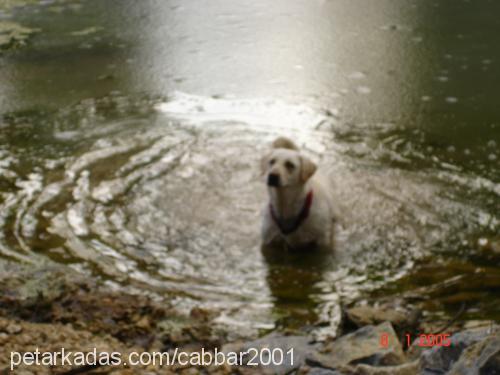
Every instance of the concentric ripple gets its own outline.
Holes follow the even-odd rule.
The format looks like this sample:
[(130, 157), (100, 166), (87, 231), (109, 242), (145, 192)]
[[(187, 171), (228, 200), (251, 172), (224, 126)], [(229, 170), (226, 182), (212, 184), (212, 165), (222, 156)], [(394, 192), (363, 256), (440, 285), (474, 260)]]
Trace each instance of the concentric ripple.
[[(499, 186), (491, 181), (439, 167), (422, 172), (386, 165), (386, 157), (416, 161), (422, 154), (401, 153), (394, 147), (395, 137), (372, 148), (370, 139), (352, 137), (348, 140), (336, 137), (342, 127), (328, 111), (266, 99), (242, 100), (193, 96), (179, 93), (167, 101), (141, 101), (142, 112), (133, 116), (120, 110), (122, 98), (115, 98), (112, 112), (105, 101), (85, 102), (49, 117), (47, 128), (52, 149), (43, 155), (22, 147), (20, 140), (6, 144), (1, 148), (0, 256), (22, 262), (34, 262), (41, 259), (68, 264), (76, 270), (94, 275), (115, 286), (174, 300), (182, 310), (199, 304), (218, 310), (220, 323), (239, 326), (252, 331), (301, 322), (339, 321), (339, 300), (350, 298), (405, 275), (416, 261), (432, 252), (456, 246), (479, 228), (494, 232), (500, 224), (495, 216), (468, 202), (457, 199), (449, 186), (463, 183), (492, 196), (499, 196)], [(331, 259), (299, 262), (273, 261), (262, 255), (259, 246), (260, 211), (267, 197), (258, 169), (259, 159), (268, 143), (277, 135), (291, 136), (318, 162), (330, 177), (340, 215), (337, 252)], [(76, 117), (83, 118), (76, 127), (71, 121)]]

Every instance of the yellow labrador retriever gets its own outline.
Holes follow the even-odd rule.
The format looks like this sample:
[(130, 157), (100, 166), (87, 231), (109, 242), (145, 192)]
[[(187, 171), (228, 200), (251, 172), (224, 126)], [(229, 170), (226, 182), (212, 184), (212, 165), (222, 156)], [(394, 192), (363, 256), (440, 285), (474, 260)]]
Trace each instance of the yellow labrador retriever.
[(334, 226), (334, 213), (332, 201), (327, 186), (318, 172), (316, 164), (307, 157), (301, 154), (297, 146), (289, 139), (280, 137), (273, 142), (271, 151), (262, 158), (261, 167), (267, 183), (269, 195), (269, 201), (263, 211), (262, 239), (264, 246), (279, 241), (283, 241), (293, 249), (316, 245), (323, 248), (333, 248)]

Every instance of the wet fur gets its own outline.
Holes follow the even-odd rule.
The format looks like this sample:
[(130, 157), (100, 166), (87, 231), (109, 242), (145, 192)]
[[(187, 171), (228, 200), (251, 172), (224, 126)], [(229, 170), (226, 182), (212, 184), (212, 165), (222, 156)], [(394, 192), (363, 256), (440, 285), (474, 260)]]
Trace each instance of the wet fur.
[[(289, 247), (295, 249), (302, 248), (311, 244), (315, 244), (320, 247), (333, 249), (334, 239), (334, 222), (335, 218), (333, 205), (328, 184), (317, 168), (316, 164), (306, 156), (302, 154), (294, 142), (287, 138), (279, 137), (272, 144), (271, 150), (262, 158), (261, 165), (262, 172), (267, 182), (269, 174), (279, 175), (281, 186), (268, 186), (269, 200), (263, 210), (262, 233), (262, 243), (266, 246), (272, 244), (284, 243)], [(308, 216), (294, 232), (286, 235), (281, 232), (272, 217), (269, 208), (270, 203), (277, 215), (285, 221), (294, 219), (302, 209), (307, 193), (313, 190), (313, 199)], [(291, 170), (286, 167), (287, 163), (295, 167)]]

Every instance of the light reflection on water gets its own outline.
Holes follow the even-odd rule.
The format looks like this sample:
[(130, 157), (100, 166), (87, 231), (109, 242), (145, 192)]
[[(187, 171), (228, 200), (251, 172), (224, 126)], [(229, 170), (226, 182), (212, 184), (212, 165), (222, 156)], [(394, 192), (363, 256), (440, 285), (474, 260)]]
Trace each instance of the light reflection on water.
[[(30, 7), (14, 14), (21, 21), (45, 30), (28, 48), (0, 57), (1, 171), (0, 253), (4, 259), (35, 261), (48, 258), (102, 278), (109, 283), (137, 291), (175, 298), (180, 309), (200, 304), (221, 310), (219, 321), (254, 329), (297, 327), (326, 320), (338, 322), (339, 302), (405, 277), (416, 263), (426, 262), (430, 255), (464, 259), (472, 269), (478, 264), (475, 242), (480, 236), (495, 240), (498, 230), (498, 112), (483, 81), (498, 76), (499, 68), (490, 46), (495, 40), (488, 33), (497, 26), (488, 18), (478, 25), (470, 4), (443, 2), (469, 20), (460, 31), (428, 15), (428, 11), (445, 12), (445, 5), (392, 1), (372, 3), (349, 1), (209, 2), (87, 2), (79, 10), (53, 14), (45, 7)], [(343, 216), (334, 257), (272, 259), (259, 249), (259, 213), (266, 194), (256, 167), (264, 148), (277, 135), (290, 135), (328, 171)], [(98, 25), (96, 34), (78, 37), (73, 32)], [(492, 288), (491, 295), (498, 299), (498, 288)]]

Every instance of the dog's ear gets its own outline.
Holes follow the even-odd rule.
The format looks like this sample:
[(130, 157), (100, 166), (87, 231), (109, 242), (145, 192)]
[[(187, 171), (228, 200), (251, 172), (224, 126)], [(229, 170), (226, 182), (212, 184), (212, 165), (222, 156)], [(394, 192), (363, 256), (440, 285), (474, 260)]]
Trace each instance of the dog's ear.
[(275, 148), (281, 148), (293, 150), (298, 150), (298, 148), (294, 142), (289, 139), (285, 137), (279, 137), (272, 143), (272, 147)]
[(301, 172), (300, 176), (303, 183), (305, 183), (315, 172), (317, 168), (316, 164), (307, 157), (301, 155), (300, 159), (301, 159)]

